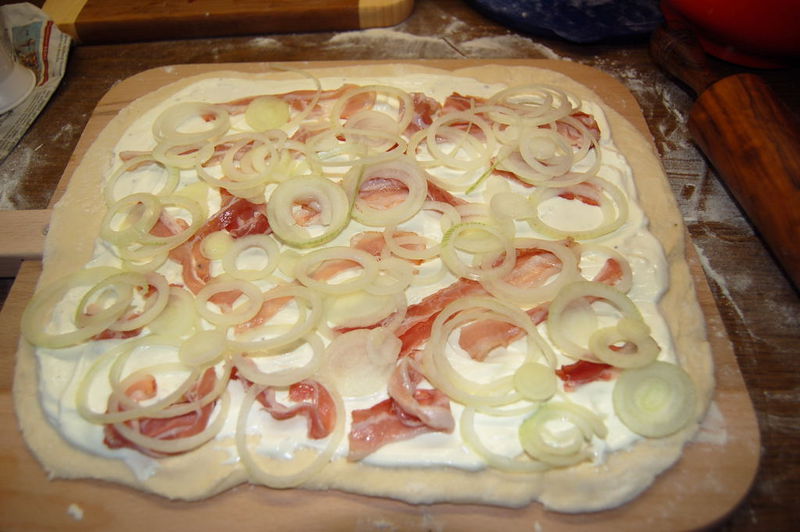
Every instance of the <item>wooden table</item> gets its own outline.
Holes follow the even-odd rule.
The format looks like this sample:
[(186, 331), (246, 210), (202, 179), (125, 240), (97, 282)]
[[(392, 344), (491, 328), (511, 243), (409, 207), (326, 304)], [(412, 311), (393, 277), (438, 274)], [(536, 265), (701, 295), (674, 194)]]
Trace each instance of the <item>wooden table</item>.
[[(255, 36), (76, 47), (72, 50), (66, 74), (52, 100), (13, 152), (0, 165), (0, 209), (41, 209), (47, 206), (95, 104), (114, 84), (134, 74), (153, 67), (187, 63), (266, 61), (447, 58), (546, 58), (576, 61), (605, 71), (621, 80), (639, 100), (654, 138), (734, 348), (758, 416), (762, 437), (762, 462), (753, 489), (741, 505), (719, 526), (719, 530), (769, 530), (789, 528), (800, 514), (796, 501), (800, 485), (800, 331), (800, 299), (712, 170), (689, 140), (685, 122), (693, 96), (666, 76), (650, 61), (645, 40), (620, 44), (577, 45), (558, 40), (534, 38), (511, 31), (479, 15), (465, 3), (455, 0), (417, 0), (413, 15), (396, 27), (359, 32), (276, 34)], [(800, 115), (800, 91), (795, 86), (800, 70), (796, 69), (760, 72), (796, 113)], [(12, 280), (2, 279), (0, 301), (5, 299)], [(2, 374), (2, 390), (10, 389), (10, 375)], [(732, 72), (743, 70), (729, 65), (718, 65)]]

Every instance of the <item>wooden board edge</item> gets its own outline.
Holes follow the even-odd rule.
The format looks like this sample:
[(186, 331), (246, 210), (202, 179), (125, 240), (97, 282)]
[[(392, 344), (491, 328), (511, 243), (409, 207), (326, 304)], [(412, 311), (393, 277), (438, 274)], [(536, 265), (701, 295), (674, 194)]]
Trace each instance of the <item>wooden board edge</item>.
[(76, 22), (80, 13), (84, 7), (88, 0), (46, 0), (42, 9), (61, 31), (67, 34), (75, 40), (80, 41), (77, 31)]
[(359, 28), (387, 27), (400, 23), (410, 15), (413, 10), (414, 4), (414, 0), (358, 0)]

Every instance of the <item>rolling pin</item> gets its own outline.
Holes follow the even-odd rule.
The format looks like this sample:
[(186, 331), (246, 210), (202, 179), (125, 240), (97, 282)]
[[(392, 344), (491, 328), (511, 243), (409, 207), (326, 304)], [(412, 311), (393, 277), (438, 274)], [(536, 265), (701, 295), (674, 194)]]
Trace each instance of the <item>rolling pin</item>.
[(800, 123), (760, 76), (752, 74), (735, 74), (721, 79), (710, 70), (705, 55), (688, 28), (661, 26), (651, 37), (651, 54), (656, 62), (691, 88), (698, 95), (689, 115), (688, 128), (693, 140), (716, 169), (721, 179), (745, 213), (796, 289), (800, 291)]

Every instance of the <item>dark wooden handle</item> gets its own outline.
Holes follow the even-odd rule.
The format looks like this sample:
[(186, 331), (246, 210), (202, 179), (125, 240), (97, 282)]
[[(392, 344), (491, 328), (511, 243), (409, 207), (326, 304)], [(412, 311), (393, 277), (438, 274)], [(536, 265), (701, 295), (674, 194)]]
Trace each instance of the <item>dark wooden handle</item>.
[(722, 79), (701, 94), (690, 113), (689, 130), (698, 145), (706, 155), (786, 272), (796, 288), (800, 290), (800, 126), (789, 111), (760, 77), (749, 74), (739, 74)]
[(663, 25), (656, 29), (650, 38), (650, 53), (654, 61), (671, 74), (689, 86), (699, 95), (721, 77), (712, 72), (708, 64), (705, 53), (696, 38), (692, 30), (686, 26), (682, 26), (673, 21), (670, 26)]

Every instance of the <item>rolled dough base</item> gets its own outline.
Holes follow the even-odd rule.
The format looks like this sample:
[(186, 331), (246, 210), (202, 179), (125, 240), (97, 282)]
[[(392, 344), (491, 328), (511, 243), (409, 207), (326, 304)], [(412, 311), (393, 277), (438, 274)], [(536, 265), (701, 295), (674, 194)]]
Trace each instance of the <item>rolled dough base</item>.
[[(633, 498), (653, 482), (654, 477), (678, 461), (685, 443), (692, 437), (710, 401), (714, 383), (712, 361), (703, 318), (684, 253), (684, 227), (669, 185), (651, 143), (628, 121), (608, 106), (603, 105), (614, 141), (632, 166), (641, 205), (651, 222), (650, 229), (664, 247), (669, 265), (670, 288), (660, 303), (675, 340), (678, 357), (695, 382), (700, 399), (696, 422), (668, 438), (642, 441), (626, 452), (613, 453), (600, 467), (585, 463), (575, 467), (528, 475), (507, 474), (492, 470), (476, 472), (437, 468), (379, 468), (338, 459), (301, 487), (321, 490), (330, 489), (398, 499), (413, 503), (457, 502), (520, 507), (539, 500), (546, 508), (563, 512), (583, 512), (615, 507)], [(94, 478), (116, 482), (174, 499), (203, 499), (249, 480), (242, 465), (231, 464), (221, 442), (214, 441), (186, 455), (161, 459), (157, 473), (140, 481), (122, 461), (87, 454), (65, 442), (45, 418), (37, 396), (37, 364), (33, 348), (22, 339), (18, 351), (14, 385), (15, 406), (25, 440), (52, 478)], [(65, 195), (55, 208), (48, 236), (40, 287), (81, 268), (90, 257), (105, 207), (95, 199), (101, 194), (103, 177), (111, 165), (112, 148), (129, 125), (143, 112), (188, 85), (208, 76), (290, 78), (297, 75), (287, 72), (248, 74), (237, 72), (215, 72), (179, 80), (131, 103), (112, 120), (87, 151), (73, 175)], [(557, 85), (585, 100), (603, 103), (590, 89), (557, 72), (530, 67), (490, 65), (450, 71), (415, 65), (393, 65), (386, 64), (310, 70), (316, 76), (376, 77), (401, 76), (417, 72), (472, 78), (489, 83), (503, 82), (507, 84), (542, 83)]]

